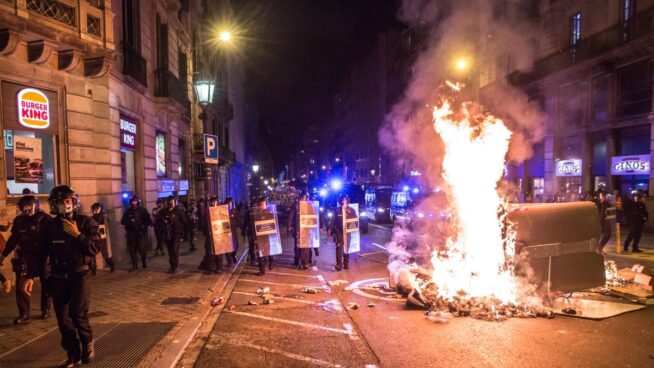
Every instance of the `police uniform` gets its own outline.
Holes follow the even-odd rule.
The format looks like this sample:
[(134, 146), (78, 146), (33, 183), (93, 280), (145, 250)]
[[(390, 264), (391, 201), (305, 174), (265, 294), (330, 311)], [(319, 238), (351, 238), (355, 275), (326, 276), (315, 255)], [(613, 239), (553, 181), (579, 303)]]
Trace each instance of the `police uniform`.
[(354, 210), (348, 206), (345, 209), (345, 219), (343, 215), (344, 213), (342, 205), (336, 209), (330, 225), (330, 232), (334, 239), (336, 246), (336, 269), (341, 271), (341, 268), (348, 269), (349, 267), (349, 255), (344, 248), (344, 235), (343, 231), (344, 227), (344, 221), (348, 218), (356, 218), (356, 214)]
[[(90, 359), (89, 355), (93, 350), (93, 335), (88, 316), (88, 312), (90, 304), (91, 284), (89, 272), (92, 259), (98, 254), (100, 245), (100, 236), (98, 230), (98, 225), (92, 217), (86, 216), (74, 212), (66, 216), (71, 220), (75, 222), (80, 233), (79, 237), (75, 238), (64, 230), (63, 215), (59, 215), (43, 224), (39, 232), (38, 246), (42, 264), (49, 258), (52, 271), (51, 283), (54, 308), (57, 317), (59, 330), (61, 334), (61, 345), (66, 350), (69, 360), (73, 362), (86, 359)], [(35, 272), (30, 277), (38, 276)], [(38, 267), (33, 270), (42, 269)]]
[(6, 258), (11, 252), (15, 250), (14, 258), (11, 260), (13, 270), (16, 276), (16, 298), (19, 314), (19, 318), (14, 321), (16, 324), (27, 323), (30, 319), (30, 311), (31, 297), (22, 291), (22, 286), (29, 274), (40, 278), (41, 284), (41, 305), (42, 318), (46, 318), (49, 314), (50, 304), (50, 282), (47, 266), (40, 262), (36, 241), (41, 227), (51, 218), (43, 212), (39, 211), (32, 215), (20, 215), (15, 218), (8, 241), (2, 254), (2, 258)]
[(258, 258), (256, 254), (256, 249), (254, 229), (253, 223), (252, 212), (253, 208), (249, 208), (246, 212), (241, 230), (241, 234), (248, 237), (248, 258), (250, 261), (250, 263), (253, 267)]
[(146, 247), (147, 243), (147, 235), (148, 227), (153, 224), (149, 214), (142, 206), (129, 207), (121, 219), (121, 224), (125, 226), (127, 244), (130, 254), (132, 266), (131, 270), (135, 270), (138, 269), (138, 255), (140, 255), (143, 268), (147, 268), (147, 251)]
[(294, 266), (299, 266), (303, 268), (306, 268), (307, 263), (311, 250), (310, 248), (302, 248), (298, 247), (298, 243), (300, 239), (300, 228), (299, 224), (300, 218), (299, 202), (293, 205), (290, 212), (288, 222), (288, 228), (294, 240)]
[[(233, 251), (227, 255), (228, 259), (228, 264), (235, 264), (237, 260), (236, 255), (238, 251), (239, 246), (238, 237), (238, 229), (241, 225), (241, 221), (240, 212), (237, 208), (234, 207), (230, 209), (230, 223), (232, 239)], [(230, 261), (229, 257), (231, 259), (231, 263)]]
[(169, 256), (170, 271), (168, 272), (174, 273), (176, 272), (179, 260), (179, 252), (180, 242), (183, 237), (184, 231), (186, 227), (186, 216), (182, 210), (179, 207), (175, 206), (173, 207), (166, 207), (159, 212), (157, 220), (161, 223), (165, 242), (168, 250)]

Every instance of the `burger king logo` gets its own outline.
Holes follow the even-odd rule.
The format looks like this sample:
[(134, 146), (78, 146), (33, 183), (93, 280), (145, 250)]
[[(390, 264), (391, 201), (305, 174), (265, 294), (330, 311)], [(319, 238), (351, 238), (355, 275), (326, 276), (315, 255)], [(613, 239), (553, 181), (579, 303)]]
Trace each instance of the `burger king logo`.
[(18, 104), (18, 119), (20, 124), (28, 128), (37, 129), (45, 129), (49, 127), (50, 123), (49, 101), (46, 95), (42, 92), (38, 90), (30, 88), (26, 88), (19, 91), (17, 100)]

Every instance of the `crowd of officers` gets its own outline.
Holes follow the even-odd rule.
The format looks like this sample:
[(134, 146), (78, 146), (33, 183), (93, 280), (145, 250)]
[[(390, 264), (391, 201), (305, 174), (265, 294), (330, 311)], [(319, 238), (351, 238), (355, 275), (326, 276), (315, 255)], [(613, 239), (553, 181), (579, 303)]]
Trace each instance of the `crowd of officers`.
[(620, 193), (616, 190), (611, 196), (604, 191), (598, 191), (595, 196), (595, 202), (597, 206), (599, 214), (601, 232), (597, 246), (597, 251), (601, 253), (611, 237), (613, 227), (615, 223), (628, 225), (628, 234), (621, 246), (623, 252), (628, 252), (630, 247), (632, 252), (637, 253), (641, 253), (639, 246), (644, 226), (648, 219), (648, 212), (645, 203), (645, 196), (643, 192), (639, 191), (632, 192), (630, 197), (625, 202)]

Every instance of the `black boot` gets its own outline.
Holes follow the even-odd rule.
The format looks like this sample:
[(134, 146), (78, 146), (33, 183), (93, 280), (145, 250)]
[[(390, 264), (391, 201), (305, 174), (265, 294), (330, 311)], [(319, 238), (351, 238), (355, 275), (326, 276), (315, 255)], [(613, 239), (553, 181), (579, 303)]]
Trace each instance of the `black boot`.
[(13, 322), (16, 325), (24, 325), (30, 323), (31, 321), (30, 317), (23, 315), (25, 316), (21, 316), (15, 319)]
[(82, 346), (82, 352), (81, 361), (85, 364), (89, 364), (95, 357), (94, 341), (92, 341), (92, 342), (84, 346)]
[(66, 360), (67, 361), (60, 366), (58, 367), (63, 368), (70, 368), (81, 367), (83, 364), (81, 360), (78, 358), (70, 357)]
[(113, 273), (115, 272), (115, 261), (114, 263), (113, 258), (107, 258), (106, 261), (110, 268), (110, 272)]

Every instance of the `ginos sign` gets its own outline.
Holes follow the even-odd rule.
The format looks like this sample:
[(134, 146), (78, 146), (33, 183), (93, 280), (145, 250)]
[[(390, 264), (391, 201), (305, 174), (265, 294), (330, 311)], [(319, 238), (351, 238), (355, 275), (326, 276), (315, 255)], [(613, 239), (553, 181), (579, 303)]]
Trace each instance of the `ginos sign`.
[(636, 155), (634, 156), (620, 156), (612, 157), (612, 175), (649, 175), (650, 171), (650, 155)]
[(582, 161), (578, 159), (572, 159), (570, 160), (556, 161), (556, 176), (581, 176), (581, 171)]
[(33, 129), (47, 129), (50, 125), (50, 112), (49, 101), (46, 95), (41, 91), (31, 88), (27, 88), (19, 91), (17, 96), (18, 110), (18, 119), (20, 124), (25, 127)]
[(121, 147), (130, 150), (136, 150), (136, 145), (137, 125), (130, 121), (120, 118), (120, 139)]

